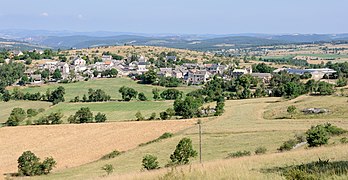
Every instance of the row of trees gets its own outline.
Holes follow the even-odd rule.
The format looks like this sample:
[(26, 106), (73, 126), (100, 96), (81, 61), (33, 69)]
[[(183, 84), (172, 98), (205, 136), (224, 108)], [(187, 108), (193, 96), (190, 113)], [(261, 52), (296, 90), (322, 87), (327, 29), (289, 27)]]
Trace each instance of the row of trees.
[(107, 94), (106, 93), (106, 92), (100, 89), (94, 90), (91, 87), (88, 91), (88, 97), (85, 93), (83, 96), (82, 100), (80, 100), (79, 96), (77, 96), (72, 100), (69, 102), (81, 102), (79, 101), (86, 102), (98, 102), (109, 101), (111, 98), (111, 96)]
[(2, 95), (2, 100), (6, 102), (10, 101), (11, 99), (16, 100), (24, 100), (41, 101), (45, 101), (52, 102), (54, 106), (60, 102), (64, 102), (65, 101), (64, 97), (65, 93), (65, 88), (61, 86), (58, 87), (58, 88), (52, 91), (52, 93), (48, 88), (45, 94), (41, 94), (40, 92), (34, 93), (32, 94), (28, 92), (24, 94), (24, 93), (17, 88), (14, 89), (12, 94), (10, 94), (10, 92), (6, 90), (4, 92)]
[(88, 107), (82, 107), (73, 115), (72, 115), (68, 118), (68, 122), (71, 123), (79, 124), (82, 123), (91, 123), (95, 122), (98, 123), (105, 122), (107, 119), (106, 115), (99, 112), (96, 116), (93, 116), (93, 114)]

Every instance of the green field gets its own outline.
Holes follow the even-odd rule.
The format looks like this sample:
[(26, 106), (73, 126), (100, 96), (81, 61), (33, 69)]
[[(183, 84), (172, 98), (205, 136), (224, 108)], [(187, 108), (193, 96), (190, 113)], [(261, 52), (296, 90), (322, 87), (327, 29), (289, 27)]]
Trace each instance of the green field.
[(37, 109), (41, 108), (48, 109), (52, 104), (53, 103), (46, 102), (42, 102), (36, 101), (38, 102), (28, 101), (11, 101), (7, 102), (0, 102), (0, 123), (6, 122), (13, 108), (17, 108), (15, 107), (26, 109), (24, 110), (31, 108)]
[(344, 58), (348, 58), (348, 55), (334, 54), (298, 54), (298, 56), (308, 56), (321, 58), (326, 59), (333, 59)]
[[(299, 119), (263, 119), (264, 115), (278, 105), (287, 108), (285, 102), (292, 103), (296, 101), (306, 101), (307, 96), (303, 96), (288, 102), (278, 98), (268, 98), (226, 101), (225, 112), (223, 116), (204, 119), (203, 128), (203, 142), (202, 155), (204, 164), (204, 168), (197, 164), (198, 158), (193, 160), (193, 172), (188, 166), (185, 171), (188, 179), (210, 179), (207, 177), (220, 177), (240, 179), (256, 178), (257, 179), (282, 179), (279, 174), (273, 174), (261, 173), (261, 169), (279, 166), (299, 164), (312, 161), (318, 160), (318, 157), (334, 159), (335, 160), (348, 160), (346, 151), (331, 153), (332, 149), (344, 149), (339, 143), (337, 138), (330, 139), (330, 143), (327, 147), (310, 150), (302, 147), (292, 151), (284, 153), (277, 153), (277, 148), (285, 141), (294, 137), (295, 134), (304, 132), (313, 125), (324, 123), (329, 120), (325, 118)], [(130, 178), (143, 179), (156, 179), (171, 170), (166, 169), (153, 173), (140, 173), (142, 157), (146, 154), (152, 154), (157, 156), (162, 167), (169, 161), (169, 156), (173, 151), (181, 138), (188, 137), (192, 139), (194, 144), (194, 148), (198, 150), (198, 127), (194, 127), (178, 133), (172, 138), (137, 148), (127, 152), (111, 160), (101, 160), (77, 167), (59, 171), (47, 176), (37, 177), (40, 179), (56, 179), (60, 178), (73, 179), (98, 178), (105, 174), (101, 168), (104, 164), (111, 164), (115, 167), (115, 171), (113, 175), (110, 179), (123, 179), (123, 174), (131, 174), (124, 177)], [(268, 149), (267, 154), (260, 156), (252, 155), (254, 156), (238, 159), (224, 161), (228, 153), (243, 150), (254, 152), (258, 146), (262, 146)], [(309, 97), (312, 102), (320, 102), (322, 106), (331, 106), (330, 101), (337, 101), (336, 97)], [(343, 120), (333, 113), (329, 117), (331, 123), (343, 128), (348, 129), (347, 121)], [(213, 164), (213, 168), (209, 169), (209, 164)], [(347, 99), (341, 97), (342, 101)]]
[[(121, 95), (118, 91), (120, 87), (125, 86), (133, 88), (139, 92), (143, 92), (149, 100), (153, 100), (152, 89), (157, 88), (162, 91), (166, 89), (165, 87), (148, 85), (139, 84), (135, 81), (128, 78), (112, 78), (108, 79), (102, 79), (92, 80), (85, 82), (85, 81), (73, 83), (65, 84), (55, 84), (45, 85), (38, 87), (32, 87), (24, 88), (22, 92), (37, 93), (35, 92), (45, 93), (48, 88), (52, 91), (59, 86), (63, 86), (66, 89), (65, 100), (69, 101), (78, 95), (82, 100), (83, 95), (88, 93), (88, 89), (91, 88), (95, 90), (97, 89), (101, 89), (103, 90), (114, 99), (121, 99)], [(191, 92), (193, 90), (199, 88), (195, 86), (184, 86), (175, 88), (182, 91), (185, 93)]]
[(145, 118), (150, 117), (151, 113), (155, 112), (158, 118), (160, 112), (164, 111), (168, 108), (172, 108), (173, 101), (157, 101), (159, 102), (151, 101), (147, 101), (143, 102), (141, 101), (121, 102), (115, 101), (117, 102), (107, 102), (85, 103), (60, 103), (47, 110), (45, 113), (46, 114), (59, 111), (63, 113), (64, 115), (63, 119), (66, 120), (69, 116), (73, 114), (82, 107), (89, 107), (91, 111), (92, 111), (94, 115), (100, 112), (106, 114), (108, 121), (117, 121), (132, 120), (136, 120), (135, 115), (139, 110)]

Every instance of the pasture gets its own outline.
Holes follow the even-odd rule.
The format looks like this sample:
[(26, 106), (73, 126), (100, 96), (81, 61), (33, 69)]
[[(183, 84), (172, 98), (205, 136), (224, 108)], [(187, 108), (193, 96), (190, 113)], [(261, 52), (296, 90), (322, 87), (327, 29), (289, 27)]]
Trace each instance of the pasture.
[[(202, 147), (203, 167), (198, 164), (198, 158), (193, 159), (193, 165), (182, 167), (184, 171), (174, 174), (185, 177), (196, 179), (214, 177), (219, 176), (228, 178), (232, 177), (246, 179), (253, 177), (279, 179), (283, 178), (278, 174), (261, 173), (261, 169), (286, 165), (290, 165), (318, 160), (318, 157), (327, 158), (334, 160), (347, 160), (347, 152), (341, 150), (347, 147), (339, 144), (338, 138), (331, 139), (329, 145), (321, 148), (309, 149), (302, 147), (288, 152), (278, 153), (277, 148), (285, 141), (292, 138), (299, 133), (303, 133), (313, 125), (325, 123), (329, 119), (322, 118), (300, 119), (267, 119), (263, 118), (265, 113), (277, 105), (287, 107), (286, 102), (300, 101), (307, 96), (303, 96), (290, 101), (285, 101), (280, 98), (266, 98), (242, 100), (226, 101), (225, 112), (222, 116), (205, 119), (203, 119), (203, 139)], [(150, 179), (162, 177), (167, 173), (171, 171), (170, 168), (147, 173), (141, 173), (141, 163), (142, 157), (146, 154), (152, 154), (157, 156), (161, 167), (168, 163), (170, 154), (174, 151), (176, 145), (182, 137), (187, 137), (191, 138), (195, 149), (198, 150), (198, 127), (195, 126), (179, 132), (172, 138), (163, 140), (159, 142), (135, 148), (113, 159), (107, 160), (100, 160), (80, 166), (64, 170), (59, 170), (50, 175), (37, 178), (42, 179), (56, 179), (65, 178), (74, 179), (103, 177), (106, 173), (100, 168), (106, 164), (112, 164), (115, 168), (115, 172), (109, 179), (122, 179), (127, 178), (134, 179)], [(256, 148), (261, 146), (268, 149), (266, 155), (256, 155), (236, 159), (222, 160), (227, 157), (228, 153), (244, 150), (254, 152)], [(345, 129), (348, 129), (348, 122), (333, 115), (329, 122)], [(320, 97), (312, 97), (314, 102), (320, 102)], [(335, 97), (329, 96), (327, 100), (336, 100)]]
[[(65, 101), (69, 101), (75, 97), (79, 96), (81, 100), (84, 94), (88, 95), (88, 89), (91, 88), (95, 90), (100, 89), (104, 90), (107, 94), (111, 96), (112, 99), (119, 100), (121, 99), (121, 95), (118, 90), (123, 86), (125, 86), (133, 88), (139, 92), (143, 92), (148, 99), (153, 100), (152, 89), (157, 88), (161, 91), (168, 89), (164, 87), (140, 84), (128, 78), (109, 78), (107, 79), (98, 79), (86, 81), (82, 81), (74, 83), (64, 84), (54, 84), (44, 85), (36, 87), (31, 87), (23, 88), (22, 90), (25, 94), (26, 92), (33, 93), (39, 92), (44, 94), (49, 88), (51, 92), (58, 87), (63, 86), (66, 92), (65, 97)], [(195, 86), (185, 86), (181, 87), (174, 88), (186, 93), (190, 92), (195, 89), (200, 88)]]

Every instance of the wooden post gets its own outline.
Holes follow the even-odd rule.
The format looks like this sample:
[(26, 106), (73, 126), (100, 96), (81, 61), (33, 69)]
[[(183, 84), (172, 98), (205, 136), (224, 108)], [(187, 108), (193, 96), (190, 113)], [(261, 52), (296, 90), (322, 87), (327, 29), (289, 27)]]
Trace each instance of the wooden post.
[(199, 127), (199, 154), (200, 158), (199, 156), (200, 160), (200, 163), (202, 163), (202, 133), (201, 124), (202, 124), (201, 120), (198, 120), (198, 123), (197, 123)]

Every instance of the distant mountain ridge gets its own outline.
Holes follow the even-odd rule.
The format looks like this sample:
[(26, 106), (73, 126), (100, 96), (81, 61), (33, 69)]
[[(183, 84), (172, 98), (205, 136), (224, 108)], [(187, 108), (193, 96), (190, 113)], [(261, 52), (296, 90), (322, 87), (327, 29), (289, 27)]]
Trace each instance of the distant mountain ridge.
[(251, 33), (239, 34), (215, 35), (217, 34), (153, 34), (139, 33), (117, 32), (100, 31), (96, 32), (84, 32), (62, 31), (30, 30), (0, 30), (0, 35), (1, 41), (6, 41), (6, 39), (14, 39), (14, 41), (26, 42), (40, 46), (50, 47), (56, 49), (85, 48), (98, 46), (117, 45), (122, 45), (126, 44), (131, 45), (143, 45), (160, 46), (185, 49), (200, 50), (204, 51), (209, 50), (223, 49), (248, 47), (264, 45), (274, 45), (294, 43), (328, 42), (341, 40), (346, 42), (348, 39), (348, 33), (342, 34), (283, 34), (279, 35)]

